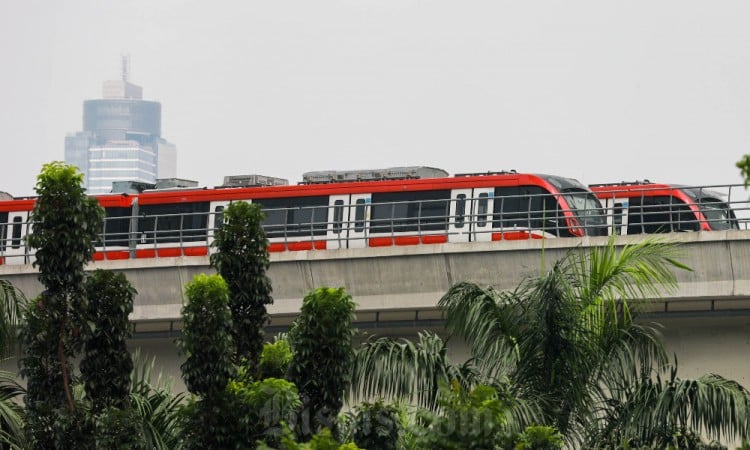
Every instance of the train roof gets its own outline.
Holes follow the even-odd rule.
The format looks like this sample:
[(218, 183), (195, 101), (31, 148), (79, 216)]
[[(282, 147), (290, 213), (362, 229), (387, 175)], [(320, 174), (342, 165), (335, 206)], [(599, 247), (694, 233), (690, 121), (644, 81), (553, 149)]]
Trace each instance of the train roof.
[(543, 185), (552, 191), (563, 191), (571, 189), (586, 189), (586, 186), (574, 179), (549, 175), (529, 174), (508, 171), (504, 172), (491, 172), (480, 174), (463, 174), (451, 177), (350, 181), (254, 187), (224, 187), (213, 189), (182, 189), (178, 191), (167, 191), (159, 190), (145, 191), (139, 195), (139, 204), (176, 203), (192, 201), (204, 201), (323, 196), (345, 194), (421, 191), (432, 190), (445, 190), (478, 187), (495, 187), (501, 184), (509, 186), (532, 185)]
[(725, 200), (726, 194), (704, 187), (699, 187), (677, 184), (656, 183), (646, 179), (647, 180), (629, 182), (611, 183), (593, 184), (589, 185), (590, 189), (596, 193), (613, 193), (617, 192), (632, 193), (636, 195), (650, 192), (654, 195), (664, 195), (664, 190), (681, 192), (694, 201), (699, 201), (708, 199)]

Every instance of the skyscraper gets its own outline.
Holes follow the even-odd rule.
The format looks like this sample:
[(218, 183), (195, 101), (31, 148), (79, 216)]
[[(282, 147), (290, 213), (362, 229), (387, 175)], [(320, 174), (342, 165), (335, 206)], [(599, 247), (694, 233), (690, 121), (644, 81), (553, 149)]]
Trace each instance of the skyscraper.
[(161, 137), (161, 103), (142, 100), (142, 88), (128, 81), (128, 58), (123, 56), (122, 80), (104, 81), (102, 99), (85, 100), (83, 104), (83, 130), (65, 138), (65, 161), (78, 167), (84, 175), (84, 184), (90, 194), (110, 193), (114, 182), (131, 181), (155, 185), (157, 179), (176, 178), (176, 146)]

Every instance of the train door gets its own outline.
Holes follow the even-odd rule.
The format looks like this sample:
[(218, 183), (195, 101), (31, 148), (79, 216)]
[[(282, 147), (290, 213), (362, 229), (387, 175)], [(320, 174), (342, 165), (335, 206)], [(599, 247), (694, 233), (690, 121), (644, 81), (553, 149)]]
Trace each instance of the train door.
[(451, 200), (449, 210), (449, 227), (448, 242), (466, 242), (470, 241), (471, 231), (471, 207), (472, 189), (456, 189), (451, 192)]
[[(210, 253), (217, 251), (211, 247), (214, 239), (215, 231), (223, 224), (223, 210), (232, 202), (228, 201), (214, 201), (210, 203), (207, 230), (208, 240), (207, 245)], [(246, 201), (249, 203), (252, 201), (248, 200)]]
[(606, 212), (608, 235), (626, 235), (628, 228), (628, 212), (630, 203), (628, 198), (607, 197), (602, 201)]
[(471, 228), (473, 241), (492, 241), (492, 218), (491, 213), (494, 207), (494, 188), (492, 187), (474, 189), (472, 204), (472, 219)]
[(488, 186), (487, 188), (463, 189), (452, 190), (451, 196), (449, 228), (449, 242), (491, 241), (492, 220), (489, 216), (493, 208), (494, 188)]
[(327, 249), (350, 248), (362, 248), (366, 247), (371, 200), (371, 194), (346, 194), (330, 196), (327, 236)]
[(5, 247), (4, 252), (6, 264), (28, 264), (33, 262), (33, 258), (29, 254), (26, 243), (26, 237), (30, 231), (30, 225), (28, 219), (29, 211), (14, 211), (8, 213), (7, 225), (5, 228), (5, 234), (4, 239)]

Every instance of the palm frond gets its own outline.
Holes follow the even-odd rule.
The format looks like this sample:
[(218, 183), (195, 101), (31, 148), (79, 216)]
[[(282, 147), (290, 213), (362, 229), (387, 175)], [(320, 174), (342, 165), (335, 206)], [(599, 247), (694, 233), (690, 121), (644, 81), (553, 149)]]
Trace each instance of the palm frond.
[(439, 300), (438, 306), (445, 311), (447, 330), (467, 343), (485, 382), (489, 382), (493, 379), (502, 379), (515, 364), (520, 356), (517, 342), (515, 338), (519, 333), (519, 327), (523, 325), (523, 312), (518, 303), (518, 292), (499, 292), (491, 288), (482, 288), (475, 284), (463, 282), (455, 285)]
[(27, 302), (24, 294), (8, 281), (0, 279), (0, 356), (7, 357), (17, 353), (15, 346), (17, 339), (18, 329), (21, 319), (21, 313), (22, 309)]
[[(358, 349), (353, 365), (350, 397), (354, 402), (361, 399), (384, 398), (390, 400), (404, 400), (412, 402), (422, 407), (433, 409), (437, 407), (437, 401), (440, 383), (450, 381), (451, 377), (469, 376), (473, 372), (466, 366), (461, 367), (450, 364), (446, 352), (446, 344), (437, 334), (422, 331), (418, 336), (418, 341), (414, 343), (406, 339), (381, 338), (368, 340)], [(467, 380), (457, 380), (463, 384)]]
[(153, 448), (159, 450), (165, 450), (176, 448), (184, 432), (184, 418), (181, 412), (185, 399), (185, 393), (171, 394), (171, 380), (163, 378), (160, 372), (153, 381), (153, 371), (155, 364), (155, 358), (148, 360), (143, 358), (137, 349), (133, 357), (133, 370), (131, 374), (131, 387), (130, 400), (131, 406), (137, 413), (140, 418), (148, 448)]
[(615, 298), (625, 300), (638, 300), (658, 298), (666, 292), (673, 292), (677, 286), (677, 279), (673, 269), (690, 270), (687, 266), (679, 262), (681, 251), (677, 245), (663, 239), (648, 237), (637, 243), (626, 245), (618, 250), (614, 243), (614, 237), (611, 237), (606, 246), (584, 248), (565, 259), (566, 270), (576, 281), (577, 297), (585, 302), (590, 303), (599, 298)]

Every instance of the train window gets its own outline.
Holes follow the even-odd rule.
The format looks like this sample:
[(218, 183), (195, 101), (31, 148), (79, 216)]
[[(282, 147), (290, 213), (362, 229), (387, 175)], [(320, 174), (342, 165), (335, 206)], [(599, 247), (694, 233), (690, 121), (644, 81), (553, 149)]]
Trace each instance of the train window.
[(372, 195), (370, 231), (374, 233), (409, 232), (440, 231), (447, 231), (450, 195), (450, 190), (434, 191), (386, 193), (376, 193)]
[(356, 199), (355, 216), (355, 221), (354, 228), (355, 232), (361, 232), (364, 230), (365, 220), (365, 215), (366, 201), (363, 199)]
[(493, 212), (493, 228), (526, 228), (545, 229), (551, 233), (559, 235), (564, 234), (560, 221), (562, 217), (556, 199), (546, 190), (537, 186), (520, 186), (518, 187), (510, 187), (496, 188)]
[(711, 230), (723, 230), (738, 229), (739, 227), (733, 212), (726, 203), (716, 199), (704, 198), (699, 205), (702, 213), (708, 222)]
[(458, 194), (456, 198), (455, 226), (457, 228), (463, 228), (465, 219), (466, 205), (466, 194)]
[(274, 199), (261, 199), (254, 201), (261, 204), (266, 215), (263, 226), (269, 238), (280, 237), (287, 237), (325, 235), (327, 230), (328, 196), (311, 197), (286, 198)]
[(336, 200), (334, 203), (334, 210), (333, 229), (333, 233), (340, 234), (342, 230), (343, 215), (344, 209), (344, 200)]
[(485, 192), (479, 194), (477, 206), (477, 226), (482, 227), (486, 226), (488, 215), (488, 200), (489, 194)]
[(220, 229), (223, 225), (224, 223), (223, 214), (225, 207), (224, 205), (219, 205), (215, 207), (214, 212), (215, 215), (214, 220), (214, 226), (215, 230), (213, 231)]
[(14, 250), (20, 248), (21, 244), (22, 230), (22, 226), (23, 218), (18, 216), (13, 218), (12, 235), (11, 246)]
[(649, 233), (664, 233), (674, 231), (695, 231), (699, 230), (699, 224), (689, 206), (681, 200), (672, 196), (657, 196), (653, 197), (635, 197), (631, 199), (628, 217), (628, 234)]
[(207, 239), (207, 229), (209, 209), (209, 202), (184, 203), (157, 205), (140, 205), (140, 212), (143, 217), (139, 217), (138, 229), (141, 233), (141, 243), (150, 243), (187, 242), (202, 241)]
[(103, 225), (103, 240), (102, 244), (106, 247), (113, 246), (127, 246), (129, 241), (129, 233), (131, 218), (131, 209), (128, 207), (114, 207), (105, 209), (105, 217)]
[(602, 209), (601, 204), (595, 195), (588, 191), (577, 188), (568, 188), (563, 191), (563, 197), (580, 224), (583, 225), (586, 235), (601, 236), (607, 236), (606, 223), (606, 218)]

